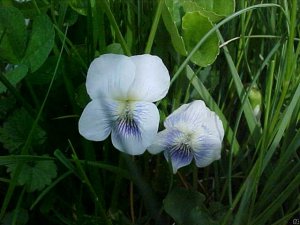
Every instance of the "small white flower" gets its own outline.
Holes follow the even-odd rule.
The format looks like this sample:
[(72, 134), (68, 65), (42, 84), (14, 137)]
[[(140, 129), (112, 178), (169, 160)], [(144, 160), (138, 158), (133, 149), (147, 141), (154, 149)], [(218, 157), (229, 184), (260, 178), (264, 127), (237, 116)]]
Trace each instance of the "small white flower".
[(109, 54), (105, 54), (94, 60), (91, 64), (88, 71), (86, 83), (87, 92), (92, 100), (85, 108), (79, 120), (79, 131), (82, 136), (89, 140), (96, 141), (101, 141), (107, 138), (111, 132), (112, 143), (114, 147), (121, 151), (131, 155), (138, 155), (143, 153), (149, 145), (151, 145), (158, 131), (159, 119), (159, 113), (157, 107), (153, 102), (160, 100), (167, 94), (170, 84), (170, 77), (167, 69), (159, 57), (146, 54), (129, 57), (123, 55)]
[(191, 163), (194, 157), (197, 167), (205, 167), (214, 161), (219, 159), (221, 155), (221, 146), (224, 135), (224, 131), (222, 123), (217, 115), (206, 107), (204, 102), (200, 100), (196, 100), (189, 104), (184, 104), (167, 117), (164, 123), (166, 129), (158, 133), (155, 142), (147, 149), (150, 153), (155, 154), (164, 151), (164, 155), (167, 160), (171, 159), (174, 174), (178, 169)]

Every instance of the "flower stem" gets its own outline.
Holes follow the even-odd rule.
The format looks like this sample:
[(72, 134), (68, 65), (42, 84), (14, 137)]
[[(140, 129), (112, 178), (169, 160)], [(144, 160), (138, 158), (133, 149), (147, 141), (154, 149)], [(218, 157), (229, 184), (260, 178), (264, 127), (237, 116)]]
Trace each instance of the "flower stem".
[(153, 23), (151, 29), (148, 39), (147, 44), (145, 49), (145, 53), (148, 54), (151, 52), (152, 47), (154, 39), (157, 29), (158, 25), (161, 15), (164, 1), (163, 0), (159, 0), (159, 1), (155, 15)]

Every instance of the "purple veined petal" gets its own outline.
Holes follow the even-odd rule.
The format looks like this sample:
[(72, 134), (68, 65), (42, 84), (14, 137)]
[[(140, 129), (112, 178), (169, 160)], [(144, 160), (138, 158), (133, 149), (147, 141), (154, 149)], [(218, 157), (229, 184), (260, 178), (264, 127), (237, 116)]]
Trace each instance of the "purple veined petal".
[(91, 99), (101, 98), (106, 97), (118, 100), (127, 100), (129, 90), (134, 80), (135, 76), (135, 71), (136, 69), (134, 64), (130, 58), (126, 56), (122, 55), (112, 54), (104, 54), (97, 58), (92, 61), (88, 70), (86, 84), (87, 91)]
[(198, 167), (203, 167), (207, 166), (213, 162), (214, 161), (220, 159), (221, 155), (221, 149), (222, 145), (221, 142), (217, 136), (216, 137), (207, 135), (203, 135), (194, 140), (193, 142), (192, 149), (193, 147), (193, 152), (197, 168)]
[(139, 155), (144, 153), (147, 147), (151, 145), (153, 142), (158, 130), (159, 120), (159, 113), (157, 108), (154, 103), (146, 102), (127, 102), (127, 106), (128, 111), (124, 117), (124, 115), (118, 118), (113, 127), (112, 134), (112, 142), (115, 148), (121, 151), (131, 155)]
[(190, 164), (193, 158), (193, 156), (192, 149), (186, 144), (179, 144), (177, 145), (169, 146), (168, 150), (164, 151), (164, 155), (167, 160), (167, 161), (171, 160), (172, 167), (173, 169), (173, 173), (175, 174), (179, 168), (183, 167)]
[(136, 70), (135, 73), (135, 78), (129, 92), (129, 98), (134, 100), (143, 101), (154, 102), (159, 100), (166, 96), (169, 89), (170, 83), (170, 77), (167, 68), (159, 57), (146, 54), (143, 55), (131, 56), (130, 58), (135, 65)]
[(191, 163), (193, 156), (192, 150), (188, 142), (187, 134), (182, 131), (178, 129), (166, 129), (162, 134), (161, 138), (164, 138), (163, 145), (165, 158), (169, 161), (170, 158), (173, 170), (174, 175), (176, 173), (178, 169)]
[(115, 101), (111, 99), (94, 99), (87, 105), (83, 111), (78, 124), (79, 129), (79, 133), (84, 137), (89, 140), (96, 141), (101, 141), (107, 138), (111, 131), (113, 122), (117, 119), (118, 110), (119, 106), (119, 102)]

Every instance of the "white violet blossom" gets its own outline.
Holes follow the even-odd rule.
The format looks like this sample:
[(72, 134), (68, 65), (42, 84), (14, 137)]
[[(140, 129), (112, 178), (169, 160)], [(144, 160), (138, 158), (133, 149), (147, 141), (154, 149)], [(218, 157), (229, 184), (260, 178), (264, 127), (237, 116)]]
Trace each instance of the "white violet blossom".
[(110, 54), (106, 54), (94, 59), (88, 70), (86, 84), (87, 91), (91, 100), (85, 108), (79, 120), (79, 131), (82, 136), (89, 140), (96, 141), (101, 141), (107, 138), (111, 132), (112, 143), (116, 149), (131, 155), (138, 155), (144, 153), (147, 147), (152, 144), (155, 137), (158, 131), (159, 119), (159, 112), (156, 106), (153, 102), (160, 100), (167, 94), (170, 84), (170, 77), (167, 69), (159, 57), (147, 54), (128, 57), (123, 55)]
[(171, 161), (174, 173), (176, 173), (178, 169), (189, 164), (194, 159), (197, 167), (204, 167), (216, 160), (220, 159), (222, 142), (224, 135), (224, 131), (222, 123), (218, 116), (207, 108), (202, 100), (196, 100), (189, 104), (184, 104), (167, 117), (164, 123), (166, 129), (158, 133), (155, 142), (147, 149), (150, 153), (155, 154), (164, 151), (165, 158)]

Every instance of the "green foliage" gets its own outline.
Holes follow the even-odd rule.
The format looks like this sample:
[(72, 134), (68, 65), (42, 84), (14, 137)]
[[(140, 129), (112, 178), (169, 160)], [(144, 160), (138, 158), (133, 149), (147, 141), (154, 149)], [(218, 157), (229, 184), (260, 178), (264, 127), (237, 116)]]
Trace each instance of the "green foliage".
[[(26, 1), (2, 0), (0, 6), (0, 197), (0, 224), (36, 225), (42, 222), (46, 225), (81, 224), (110, 224), (125, 225), (129, 224), (228, 225), (275, 225), (288, 224), (299, 215), (300, 177), (299, 149), (300, 145), (300, 63), (299, 1), (249, 0), (160, 0), (156, 1), (110, 0), (93, 1), (79, 0)], [(198, 99), (203, 100), (208, 107), (219, 115), (225, 130), (221, 159), (204, 168), (189, 166), (182, 168), (174, 176), (162, 154), (152, 155), (147, 153), (132, 158), (115, 150), (109, 139), (101, 142), (91, 142), (83, 139), (78, 132), (78, 119), (84, 107), (90, 100), (85, 87), (86, 74), (90, 63), (94, 58), (106, 53), (133, 55), (148, 53), (159, 56), (168, 68), (172, 81), (171, 87), (166, 97), (157, 103), (161, 119), (160, 130), (163, 129), (163, 120), (182, 104)], [(254, 114), (252, 109), (260, 105), (260, 117)]]
[[(28, 71), (28, 67), (24, 65), (19, 65), (21, 66), (18, 66), (12, 70), (8, 72), (5, 74), (4, 75), (9, 82), (10, 82), (15, 88), (17, 84), (26, 76)], [(0, 94), (6, 91), (7, 89), (1, 82), (0, 85)]]
[[(207, 17), (203, 16), (200, 12), (196, 11), (194, 12), (190, 12), (185, 14), (185, 15), (182, 19), (182, 23), (183, 35), (186, 47), (189, 52), (193, 49), (198, 42), (213, 26)], [(219, 41), (216, 33), (215, 33), (207, 39), (204, 43), (192, 57), (191, 60), (196, 64), (203, 67), (210, 65), (214, 62), (219, 52), (219, 49), (218, 45)]]
[[(24, 185), (27, 191), (30, 192), (41, 190), (51, 183), (52, 179), (56, 177), (57, 175), (56, 166), (54, 162), (49, 160), (44, 160), (40, 161), (28, 162), (24, 164), (21, 172), (19, 176), (17, 181), (18, 185)], [(17, 165), (16, 163), (8, 165), (7, 171), (13, 176)]]
[(0, 7), (0, 38), (1, 36), (0, 46), (1, 58), (8, 61), (9, 63), (18, 64), (22, 58), (26, 44), (27, 36), (26, 28), (25, 23), (25, 19), (22, 13), (17, 9), (13, 7)]
[(11, 212), (7, 213), (3, 219), (1, 221), (3, 225), (9, 225), (13, 224), (14, 217), (16, 217), (17, 218), (15, 224), (18, 225), (23, 225), (27, 224), (27, 223), (29, 219), (28, 211), (24, 209), (17, 209), (19, 210), (14, 210)]
[(212, 22), (216, 23), (217, 22), (223, 18), (233, 13), (235, 8), (235, 0), (213, 0), (209, 1), (201, 0), (182, 0), (182, 4), (186, 12), (192, 12), (197, 11), (201, 13), (203, 15), (209, 18)]
[(209, 225), (212, 224), (217, 224), (211, 220), (209, 213), (204, 204), (205, 198), (202, 194), (190, 190), (178, 189), (174, 189), (167, 195), (164, 201), (164, 208), (167, 213), (179, 224), (185, 224), (194, 225), (205, 224)]
[(47, 15), (40, 15), (35, 18), (33, 22), (31, 36), (22, 62), (28, 66), (33, 73), (35, 71), (44, 63), (52, 49), (54, 44), (54, 36), (55, 38), (54, 28), (52, 23), (48, 17)]
[[(19, 152), (20, 148), (25, 144), (28, 134), (31, 128), (33, 123), (33, 119), (26, 110), (22, 108), (23, 109), (16, 110), (7, 120), (0, 129), (0, 141), (7, 150), (11, 153)], [(40, 145), (44, 142), (46, 138), (46, 134), (44, 130), (39, 127), (37, 127), (34, 132), (35, 134), (32, 142), (32, 146)]]
[(184, 44), (183, 37), (180, 35), (177, 27), (180, 27), (181, 24), (181, 20), (179, 11), (180, 7), (179, 2), (178, 0), (174, 1), (169, 0), (165, 1), (165, 5), (162, 12), (162, 17), (166, 27), (170, 35), (172, 42), (173, 45), (176, 51), (180, 53), (182, 55), (187, 55), (187, 52)]

